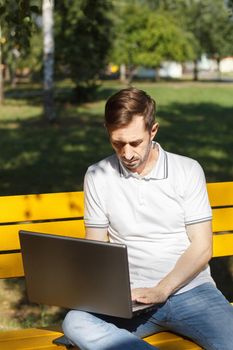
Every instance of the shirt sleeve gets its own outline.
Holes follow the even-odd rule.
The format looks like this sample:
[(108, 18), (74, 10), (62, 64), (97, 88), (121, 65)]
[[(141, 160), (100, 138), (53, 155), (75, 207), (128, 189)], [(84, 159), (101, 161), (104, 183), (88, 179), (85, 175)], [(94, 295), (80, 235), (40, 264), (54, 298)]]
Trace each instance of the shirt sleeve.
[(101, 197), (100, 195), (101, 189), (100, 187), (98, 192), (96, 185), (94, 181), (92, 171), (87, 171), (87, 172), (84, 179), (84, 222), (86, 227), (105, 228), (109, 227), (109, 222), (104, 209), (103, 200), (103, 193)]
[(198, 162), (195, 160), (191, 169), (186, 183), (184, 195), (185, 224), (188, 225), (211, 220), (212, 218), (212, 213), (207, 191), (206, 185), (206, 181), (204, 173), (202, 168)]

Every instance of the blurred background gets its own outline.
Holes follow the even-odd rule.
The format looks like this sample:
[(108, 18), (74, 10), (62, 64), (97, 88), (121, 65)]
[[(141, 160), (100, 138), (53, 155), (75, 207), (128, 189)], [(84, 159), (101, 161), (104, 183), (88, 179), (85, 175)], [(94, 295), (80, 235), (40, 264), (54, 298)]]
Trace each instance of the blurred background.
[[(157, 101), (157, 117), (160, 127), (157, 139), (166, 150), (195, 158), (200, 162), (206, 174), (207, 182), (232, 181), (233, 169), (233, 135), (233, 0), (68, 0), (64, 1), (44, 0), (0, 0), (0, 192), (1, 196), (9, 195), (82, 190), (84, 174), (88, 166), (113, 152), (103, 126), (104, 103), (111, 94), (129, 85), (145, 90)], [(59, 321), (64, 314), (64, 310), (28, 304), (23, 279), (0, 281), (0, 329), (52, 324)], [(233, 300), (233, 261), (229, 258), (212, 265), (220, 279), (220, 288), (229, 299)]]

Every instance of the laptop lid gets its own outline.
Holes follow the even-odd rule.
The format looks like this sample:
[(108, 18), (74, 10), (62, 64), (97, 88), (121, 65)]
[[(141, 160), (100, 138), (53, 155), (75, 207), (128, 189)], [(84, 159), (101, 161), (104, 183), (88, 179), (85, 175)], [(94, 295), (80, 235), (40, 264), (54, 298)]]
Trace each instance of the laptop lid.
[(75, 309), (91, 312), (126, 318), (133, 317), (129, 275), (127, 249), (125, 245), (116, 244), (62, 236), (26, 231), (20, 231), (19, 233), (28, 297), (31, 302), (41, 303), (49, 305), (54, 305), (66, 308)]

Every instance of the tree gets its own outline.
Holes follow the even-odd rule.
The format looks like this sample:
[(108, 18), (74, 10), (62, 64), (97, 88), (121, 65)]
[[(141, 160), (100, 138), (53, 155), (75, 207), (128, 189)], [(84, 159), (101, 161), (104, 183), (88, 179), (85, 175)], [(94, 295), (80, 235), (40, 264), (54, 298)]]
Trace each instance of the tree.
[(83, 87), (90, 89), (95, 85), (101, 71), (105, 66), (109, 49), (111, 45), (112, 22), (109, 14), (112, 7), (110, 0), (76, 0), (74, 1), (67, 1), (57, 2), (55, 7), (56, 11), (56, 40), (57, 44), (56, 57), (57, 68), (62, 67), (66, 74), (66, 76), (70, 76), (78, 88), (80, 93)]
[(4, 96), (3, 81), (3, 65), (7, 59), (5, 58), (5, 54), (7, 54), (14, 49), (18, 50), (18, 52), (26, 50), (29, 48), (29, 42), (30, 38), (33, 28), (33, 14), (39, 12), (40, 4), (40, 0), (17, 0), (7, 0), (9, 1), (0, 0), (0, 105), (3, 101)]
[[(233, 30), (232, 21), (229, 16), (228, 8), (223, 0), (192, 0), (189, 7), (187, 7), (186, 16), (187, 20), (186, 24), (186, 28), (193, 33), (196, 39), (197, 46), (196, 47), (196, 57), (195, 64), (203, 53), (207, 54), (211, 57), (214, 57), (219, 62), (222, 57), (232, 52), (232, 34)], [(197, 67), (195, 67), (194, 76), (194, 80), (198, 80), (198, 72)]]
[(160, 67), (162, 62), (165, 60), (174, 60), (178, 62), (182, 62), (189, 58), (193, 57), (193, 52), (192, 47), (189, 43), (192, 38), (191, 34), (183, 31), (169, 13), (160, 10), (149, 14), (146, 24), (140, 34), (141, 47), (137, 59), (137, 63), (142, 65), (143, 64), (150, 67), (156, 68)]
[(149, 12), (147, 7), (142, 8), (132, 2), (128, 4), (122, 2), (116, 6), (116, 15), (114, 19), (115, 23), (115, 37), (113, 43), (113, 47), (111, 52), (110, 59), (117, 64), (122, 65), (127, 65), (129, 74), (129, 80), (131, 80), (134, 70), (137, 64), (137, 57), (139, 50), (141, 44), (139, 36), (139, 31), (143, 30), (148, 16)]
[[(229, 8), (225, 0), (179, 0), (173, 8), (169, 10), (175, 15), (180, 17), (180, 23), (186, 31), (193, 34), (195, 38), (193, 45), (195, 54), (194, 67), (194, 80), (198, 80), (198, 74), (197, 63), (202, 54), (207, 54), (209, 57), (216, 58), (218, 62), (226, 55), (232, 54), (233, 50), (232, 48), (233, 26), (232, 19), (229, 14)], [(228, 1), (229, 7), (232, 1)]]
[(53, 31), (54, 23), (53, 18), (54, 0), (43, 0), (42, 12), (43, 22), (43, 39), (44, 45), (43, 52), (44, 74), (44, 114), (47, 121), (52, 122), (56, 119), (54, 107), (53, 90), (54, 63), (54, 40)]
[(198, 80), (198, 68), (197, 64), (202, 54), (207, 54), (208, 56), (216, 59), (218, 63), (222, 57), (233, 54), (232, 40), (233, 36), (233, 21), (232, 23), (233, 4), (233, 0), (175, 0), (137, 0), (137, 2), (141, 4), (147, 4), (151, 11), (156, 10), (156, 11), (163, 10), (169, 13), (171, 17), (175, 18), (179, 20), (179, 26), (189, 39), (189, 43), (192, 47), (194, 62), (194, 80)]
[(2, 104), (4, 99), (3, 84), (3, 71), (2, 54), (2, 44), (3, 44), (5, 39), (2, 36), (2, 28), (0, 23), (0, 105)]
[(119, 16), (116, 20), (117, 32), (118, 34), (115, 41), (111, 58), (118, 64), (126, 63), (130, 69), (131, 74), (136, 66), (141, 65), (151, 67), (157, 69), (164, 60), (175, 60), (181, 62), (188, 58), (193, 57), (192, 45), (190, 43), (193, 38), (192, 33), (185, 33), (171, 14), (158, 6), (155, 10), (146, 5), (147, 1), (144, 1), (144, 7), (137, 2), (131, 2), (127, 5), (118, 8)]

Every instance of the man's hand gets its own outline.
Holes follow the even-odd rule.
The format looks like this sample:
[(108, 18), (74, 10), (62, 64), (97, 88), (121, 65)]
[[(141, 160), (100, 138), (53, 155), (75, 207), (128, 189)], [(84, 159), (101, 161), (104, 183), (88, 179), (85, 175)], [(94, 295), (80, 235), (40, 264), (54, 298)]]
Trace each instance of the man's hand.
[(165, 293), (164, 289), (157, 285), (156, 287), (148, 288), (138, 288), (134, 289), (131, 291), (132, 297), (132, 301), (136, 301), (142, 303), (148, 304), (155, 303), (162, 303), (166, 301), (169, 295)]

